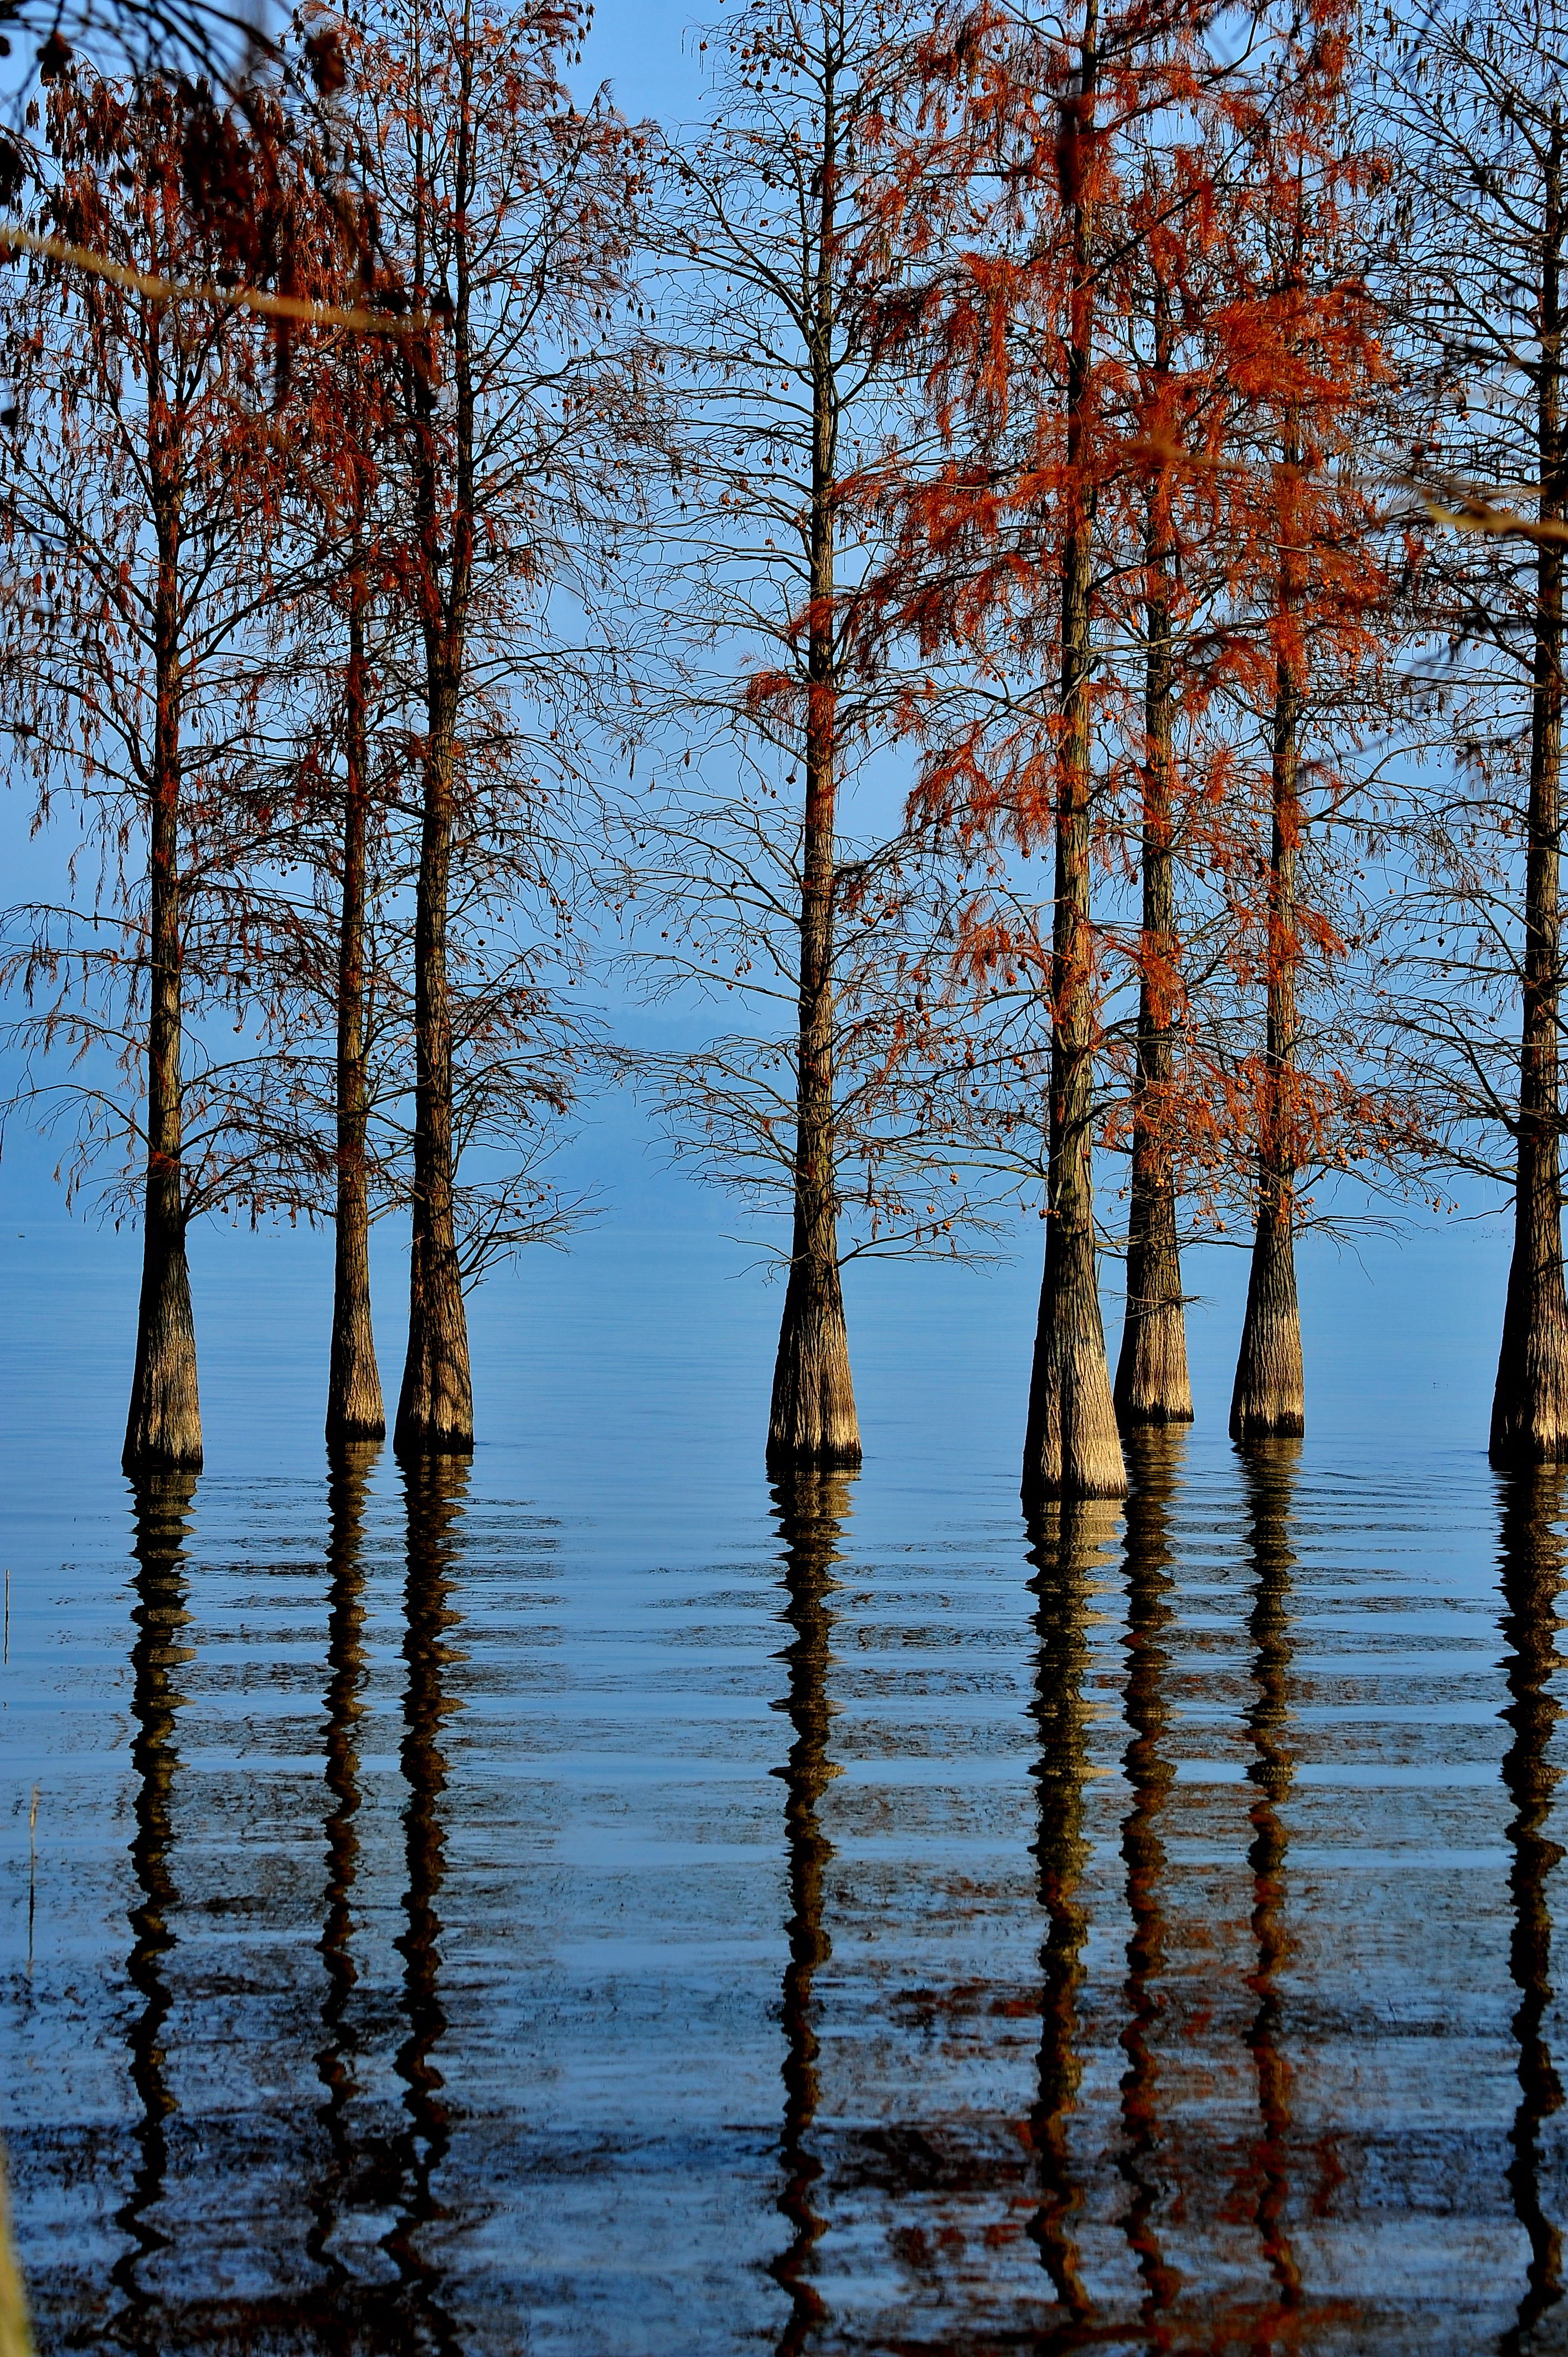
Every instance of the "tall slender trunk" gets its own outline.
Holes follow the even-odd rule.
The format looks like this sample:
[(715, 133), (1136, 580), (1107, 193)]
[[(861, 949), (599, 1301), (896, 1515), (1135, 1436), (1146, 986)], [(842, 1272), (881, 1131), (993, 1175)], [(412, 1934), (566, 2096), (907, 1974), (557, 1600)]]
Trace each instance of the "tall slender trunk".
[(816, 241), (815, 312), (811, 350), (813, 406), (809, 564), (810, 571), (797, 1060), (797, 1111), (792, 1249), (776, 1362), (767, 1454), (770, 1469), (797, 1465), (857, 1465), (862, 1454), (848, 1350), (837, 1241), (834, 962), (837, 675), (833, 490), (838, 419), (834, 359), (835, 124), (831, 104), (825, 120)]
[[(1515, 1231), (1490, 1429), (1491, 1461), (1505, 1466), (1568, 1458), (1568, 1299), (1565, 1296), (1560, 1187), (1560, 877), (1563, 680), (1563, 553), (1561, 540), (1544, 537), (1538, 544), (1523, 957), (1520, 1104), (1516, 1137)], [(1555, 120), (1548, 162), (1541, 293), (1541, 329), (1537, 414), (1541, 522), (1556, 522), (1568, 514), (1562, 398), (1563, 134)]]
[[(1092, 1194), (1092, 1139), (1095, 1026), (1093, 944), (1090, 922), (1090, 600), (1093, 557), (1093, 502), (1088, 479), (1093, 326), (1093, 196), (1081, 178), (1069, 187), (1074, 276), (1067, 386), (1067, 475), (1072, 506), (1062, 559), (1061, 747), (1058, 768), (1051, 989), (1048, 1225), (1026, 1438), (1023, 1491), (1026, 1505), (1049, 1497), (1118, 1497), (1127, 1490), (1101, 1320)], [(1087, 0), (1075, 150), (1087, 159), (1097, 75), (1097, 0)]]
[(174, 458), (159, 437), (150, 453), (157, 565), (154, 621), (156, 709), (149, 814), (145, 1175), (143, 1265), (134, 1376), (122, 1460), (127, 1473), (199, 1469), (203, 1460), (195, 1339), (187, 1255), (187, 1222), (182, 1164), (182, 923), (179, 838), (181, 788), (180, 501)]
[[(1302, 694), (1295, 662), (1287, 643), (1278, 658), (1271, 749), (1272, 834), (1268, 883), (1265, 1048), (1258, 1140), (1258, 1201), (1246, 1311), (1230, 1407), (1230, 1430), (1234, 1440), (1299, 1436), (1304, 1432), (1305, 1393), (1300, 1322), (1294, 1249), (1296, 1157), (1295, 1089), (1297, 1040), (1296, 975), (1300, 947), (1296, 926), (1296, 865), (1304, 822), (1299, 786)], [(1281, 555), (1285, 628), (1291, 628), (1294, 597), (1291, 576), (1295, 560), (1289, 553)], [(1288, 489), (1301, 459), (1293, 431), (1285, 446), (1281, 479)]]
[(336, 1251), (333, 1318), (326, 1429), (329, 1443), (378, 1439), (385, 1434), (384, 1412), (371, 1321), (368, 1246), (369, 1225), (365, 931), (369, 783), (367, 770), (365, 589), (363, 572), (357, 567), (349, 587), (349, 657), (345, 688), (345, 787), (341, 854), (342, 873), (338, 972)]
[(1146, 602), (1144, 804), (1142, 834), (1141, 975), (1133, 1105), (1133, 1125), (1124, 1323), (1114, 1388), (1116, 1411), (1123, 1426), (1188, 1422), (1192, 1417), (1174, 1178), (1166, 1120), (1174, 1062), (1171, 1020), (1177, 962), (1174, 875), (1174, 685), (1168, 586), (1173, 551), (1160, 519), (1158, 490), (1152, 493), (1146, 559), (1153, 591)]
[(454, 833), (457, 737), (473, 559), (475, 410), (468, 342), (469, 298), (466, 206), (470, 188), (472, 144), (466, 33), (456, 167), (455, 304), (451, 332), (454, 403), (451, 457), (454, 495), (444, 549), (434, 391), (426, 377), (415, 384), (416, 491), (424, 604), (426, 738), (423, 772), (421, 851), (415, 909), (415, 1092), (408, 1348), (394, 1431), (394, 1446), (401, 1456), (467, 1452), (473, 1448), (473, 1409), (467, 1318), (456, 1237), (452, 1037), (447, 963), (448, 902)]

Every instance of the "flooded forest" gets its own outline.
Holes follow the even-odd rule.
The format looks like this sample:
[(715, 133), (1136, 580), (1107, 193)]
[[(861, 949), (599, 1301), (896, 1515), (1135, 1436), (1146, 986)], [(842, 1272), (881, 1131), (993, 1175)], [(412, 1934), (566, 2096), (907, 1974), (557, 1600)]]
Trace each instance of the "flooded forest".
[(1568, 7), (1292, 0), (715, 0), (712, 24), (558, 0), (380, 0), (231, 14), (209, 0), (2, 0), (0, 131), (0, 993), (3, 1556), (0, 2356), (999, 2357), (1004, 2350), (1536, 2356), (1568, 2350), (1558, 1888), (1568, 1465), (1562, 885), (1568, 536)]

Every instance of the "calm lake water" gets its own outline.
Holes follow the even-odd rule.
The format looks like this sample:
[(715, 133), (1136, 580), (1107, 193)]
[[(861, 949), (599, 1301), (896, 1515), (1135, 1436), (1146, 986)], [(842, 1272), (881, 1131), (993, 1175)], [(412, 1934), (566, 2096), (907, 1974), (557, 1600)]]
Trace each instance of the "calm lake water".
[(324, 1351), (319, 1246), (220, 1238), (199, 1265), (210, 1470), (132, 1491), (115, 1469), (133, 1268), (124, 1246), (53, 1227), (6, 1240), (5, 1774), (0, 1901), (7, 2046), (0, 2093), (21, 2236), (44, 2350), (720, 2357), (740, 2352), (1568, 2350), (1560, 2225), (1568, 2206), (1559, 1786), (1568, 1485), (1495, 1480), (1465, 1382), (1380, 1412), (1375, 1364), (1387, 1307), (1336, 1325), (1326, 1410), (1307, 1444), (1240, 1458), (1223, 1441), (1221, 1365), (1232, 1322), (1201, 1343), (1205, 1423), (1142, 1454), (1131, 1502), (1023, 1524), (1013, 1491), (1033, 1270), (991, 1280), (876, 1278), (858, 1296), (866, 1469), (770, 1491), (757, 1461), (773, 1296), (725, 1280), (711, 1240), (616, 1238), (490, 1295), (478, 1316), (483, 1443), (471, 1465), (405, 1481), (385, 1452), (327, 1468), (315, 1437)]

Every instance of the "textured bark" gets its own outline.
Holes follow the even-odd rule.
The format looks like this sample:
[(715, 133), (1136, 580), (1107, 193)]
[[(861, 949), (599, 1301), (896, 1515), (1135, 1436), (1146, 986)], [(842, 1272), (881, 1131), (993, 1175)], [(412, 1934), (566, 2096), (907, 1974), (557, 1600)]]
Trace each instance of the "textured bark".
[(769, 2270), (792, 2301), (790, 2317), (776, 2345), (779, 2357), (803, 2357), (828, 2311), (811, 2278), (813, 2254), (826, 2224), (814, 2199), (822, 2164), (811, 2147), (820, 2096), (813, 1989), (816, 1972), (831, 1959), (832, 1948), (824, 1920), (824, 1883), (834, 1849), (820, 1824), (820, 1805), (837, 1770), (828, 1750), (833, 1708), (827, 1687), (833, 1617), (829, 1604), (843, 1523), (849, 1510), (849, 1477), (840, 1470), (805, 1469), (780, 1477), (774, 1494), (781, 1537), (790, 1642), (785, 1652), (789, 1685), (785, 1704), (793, 1737), (784, 1777), (789, 1914), (786, 1927), (789, 1953), (782, 1990), (784, 2109), (780, 2149), (786, 2181), (778, 2204), (790, 2229), (790, 2242)]
[[(1127, 1487), (1102, 1328), (1092, 1195), (1092, 1119), (1096, 1030), (1090, 904), (1090, 596), (1093, 515), (1087, 474), (1092, 339), (1092, 202), (1081, 193), (1072, 203), (1074, 287), (1067, 391), (1068, 480), (1078, 487), (1063, 550), (1061, 707), (1064, 727), (1057, 782), (1055, 887), (1051, 973), (1051, 1032), (1047, 1238), (1031, 1382), (1022, 1489), (1026, 1507), (1047, 1498), (1119, 1497)], [(1079, 140), (1084, 149), (1096, 84), (1097, 11), (1090, 0), (1083, 35)]]
[(337, 987), (337, 1179), (334, 1297), (326, 1430), (329, 1443), (381, 1439), (386, 1427), (371, 1320), (369, 1262), (368, 1115), (365, 933), (368, 805), (366, 726), (366, 669), (362, 576), (350, 587), (349, 664), (345, 686), (345, 791), (341, 855), (341, 896)]
[(776, 1361), (767, 1451), (768, 1467), (858, 1465), (862, 1455), (843, 1301), (837, 1238), (834, 954), (837, 678), (834, 637), (834, 480), (839, 418), (833, 361), (836, 129), (830, 84), (821, 162), (811, 366), (813, 389), (812, 475), (809, 518), (810, 599), (800, 900), (796, 1140), (791, 1257)]
[(142, 1275), (134, 1375), (123, 1455), (127, 1473), (200, 1468), (203, 1457), (195, 1338), (187, 1254), (187, 1218), (183, 1178), (181, 878), (179, 867), (181, 682), (179, 620), (180, 507), (174, 459), (168, 450), (155, 444), (149, 467), (158, 562), (154, 623), (156, 708), (149, 813), (145, 1166)]
[[(1563, 551), (1559, 539), (1542, 538), (1538, 547), (1527, 846), (1520, 1098), (1517, 1129), (1514, 1237), (1490, 1428), (1490, 1459), (1504, 1467), (1568, 1458), (1568, 1300), (1564, 1286), (1560, 1178), (1561, 796), (1563, 741)], [(1560, 522), (1568, 514), (1562, 405), (1561, 261), (1563, 240), (1563, 132), (1555, 126), (1548, 164), (1541, 294), (1541, 345), (1537, 415), (1542, 522)]]
[(1172, 560), (1168, 533), (1152, 522), (1146, 555), (1152, 581), (1160, 587), (1146, 605), (1144, 807), (1142, 834), (1141, 976), (1133, 1106), (1133, 1124), (1124, 1323), (1114, 1388), (1116, 1411), (1123, 1427), (1187, 1422), (1192, 1418), (1174, 1178), (1165, 1120), (1174, 1067), (1171, 1019), (1177, 959), (1174, 873), (1174, 697), (1169, 608), (1164, 587)]
[[(409, 1340), (394, 1432), (399, 1456), (467, 1452), (473, 1448), (473, 1410), (467, 1318), (456, 1234), (452, 1041), (447, 963), (447, 934), (457, 746), (476, 523), (474, 462), (475, 414), (470, 352), (467, 226), (455, 238), (456, 285), (452, 332), (454, 500), (446, 519), (439, 491), (436, 401), (428, 377), (411, 371), (422, 581), (427, 737), (423, 767), (421, 850), (415, 909), (415, 1071)], [(471, 127), (465, 87), (454, 169), (460, 220), (472, 180)]]
[[(1299, 952), (1295, 899), (1297, 855), (1304, 823), (1299, 791), (1301, 689), (1287, 651), (1279, 662), (1273, 716), (1271, 767), (1272, 827), (1268, 888), (1265, 1055), (1259, 1117), (1258, 1204), (1247, 1304), (1230, 1409), (1230, 1432), (1236, 1440), (1303, 1434), (1305, 1400), (1302, 1342), (1294, 1252), (1296, 1161), (1294, 1088), (1298, 1030), (1295, 981)], [(1293, 438), (1283, 456), (1287, 471), (1299, 463)], [(1293, 602), (1288, 577), (1294, 558), (1286, 554), (1285, 603)]]
[(456, 680), (440, 680), (431, 716), (432, 750), (425, 765), (420, 866), (415, 918), (415, 1101), (409, 1341), (394, 1435), (399, 1455), (470, 1451), (473, 1446), (473, 1414), (467, 1322), (455, 1229), (451, 1030), (446, 965), (446, 931), (453, 823), (452, 778), (456, 704)]

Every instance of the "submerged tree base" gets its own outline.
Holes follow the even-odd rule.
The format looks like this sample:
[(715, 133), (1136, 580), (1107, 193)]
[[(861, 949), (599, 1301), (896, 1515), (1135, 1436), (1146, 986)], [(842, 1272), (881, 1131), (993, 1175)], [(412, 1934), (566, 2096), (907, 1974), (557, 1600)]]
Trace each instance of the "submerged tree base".
[[(393, 1448), (400, 1459), (467, 1456), (474, 1448), (473, 1402), (466, 1310), (451, 1247), (444, 1254), (420, 1253), (417, 1236), (411, 1284), (410, 1337), (393, 1435)], [(422, 1277), (420, 1263), (446, 1261), (436, 1278)]]
[(794, 1469), (854, 1469), (863, 1458), (838, 1268), (796, 1264), (789, 1279), (776, 1363), (766, 1457), (768, 1471), (777, 1474)]
[(1555, 1204), (1515, 1239), (1489, 1430), (1488, 1456), (1493, 1466), (1502, 1469), (1568, 1462), (1568, 1307)]
[(1061, 1240), (1054, 1234), (1047, 1243), (1034, 1357), (1021, 1493), (1026, 1512), (1052, 1501), (1114, 1501), (1127, 1495), (1128, 1480), (1108, 1365), (1099, 1297), (1096, 1259), (1091, 1237), (1082, 1234)]
[(1563, 1380), (1565, 1370), (1561, 1363), (1535, 1371), (1538, 1379), (1506, 1380), (1500, 1372), (1494, 1402), (1488, 1444), (1489, 1462), (1498, 1469), (1514, 1469), (1568, 1462), (1568, 1415), (1563, 1413), (1568, 1389)]
[(204, 1460), (194, 1328), (188, 1267), (183, 1242), (172, 1245), (150, 1234), (145, 1254), (134, 1378), (122, 1461), (123, 1469), (129, 1475), (200, 1471)]
[(1294, 1258), (1294, 1233), (1287, 1190), (1278, 1183), (1260, 1212), (1251, 1261), (1247, 1305), (1230, 1415), (1229, 1433), (1235, 1441), (1300, 1438), (1305, 1433), (1305, 1377), (1297, 1289)]
[(1184, 1311), (1178, 1291), (1176, 1302), (1163, 1301), (1140, 1312), (1130, 1309), (1116, 1372), (1113, 1395), (1116, 1416), (1122, 1428), (1185, 1425), (1194, 1420), (1194, 1410), (1187, 1365)]

